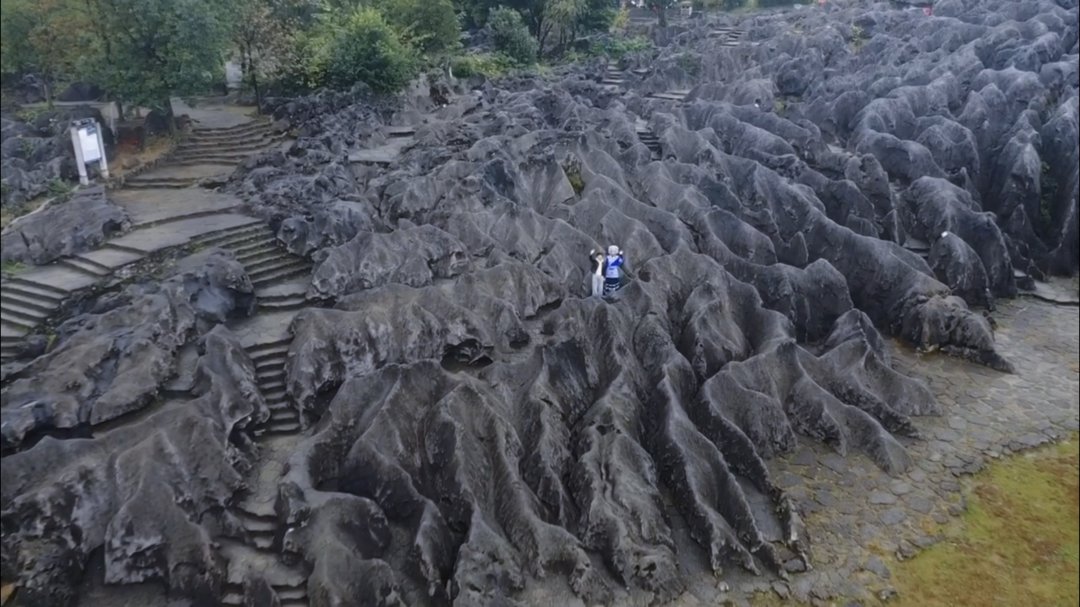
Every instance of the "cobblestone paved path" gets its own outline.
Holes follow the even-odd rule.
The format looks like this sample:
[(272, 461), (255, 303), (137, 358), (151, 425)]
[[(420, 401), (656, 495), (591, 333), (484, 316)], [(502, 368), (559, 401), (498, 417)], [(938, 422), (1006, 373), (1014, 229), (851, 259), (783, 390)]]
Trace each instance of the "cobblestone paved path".
[(1080, 309), (1025, 298), (1001, 302), (995, 313), (999, 351), (1015, 364), (1016, 374), (1006, 374), (940, 354), (919, 354), (896, 341), (891, 344), (896, 369), (926, 381), (942, 403), (943, 416), (915, 419), (923, 438), (905, 441), (914, 462), (909, 472), (890, 477), (859, 453), (842, 458), (824, 446), (807, 440), (793, 453), (770, 463), (775, 477), (801, 505), (811, 542), (814, 571), (794, 575), (787, 582), (747, 578), (733, 584), (732, 603), (741, 604), (755, 589), (816, 604), (837, 604), (826, 599), (839, 596), (854, 600), (890, 595), (888, 561), (892, 558), (908, 558), (936, 541), (936, 528), (964, 510), (961, 485), (964, 476), (980, 470), (987, 460), (1039, 445), (1076, 431), (1080, 422)]

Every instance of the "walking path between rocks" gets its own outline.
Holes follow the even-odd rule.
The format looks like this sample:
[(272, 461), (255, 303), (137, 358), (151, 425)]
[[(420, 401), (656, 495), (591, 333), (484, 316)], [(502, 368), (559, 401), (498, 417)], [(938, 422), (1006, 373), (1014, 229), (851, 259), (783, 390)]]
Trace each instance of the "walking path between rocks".
[[(816, 441), (804, 440), (796, 451), (769, 464), (775, 479), (801, 507), (809, 535), (814, 571), (792, 575), (789, 581), (741, 575), (728, 577), (732, 592), (718, 594), (712, 584), (703, 584), (682, 597), (678, 605), (713, 605), (725, 597), (740, 605), (756, 590), (817, 605), (836, 598), (870, 601), (893, 595), (888, 563), (908, 558), (939, 540), (940, 527), (965, 509), (961, 491), (964, 477), (980, 470), (987, 461), (1068, 436), (1080, 427), (1080, 316), (1075, 308), (1024, 298), (1001, 302), (996, 314), (998, 351), (1016, 365), (1016, 374), (1007, 374), (940, 354), (920, 354), (894, 340), (890, 344), (894, 365), (900, 372), (925, 380), (942, 405), (943, 415), (913, 420), (923, 438), (904, 441), (913, 462), (908, 472), (891, 477), (860, 453), (842, 457)], [(1052, 280), (1048, 288), (1069, 291), (1074, 281)]]
[[(49, 265), (30, 269), (4, 280), (0, 294), (0, 362), (14, 358), (24, 346), (24, 338), (74, 296), (114, 278), (125, 278), (125, 268), (163, 250), (187, 245), (236, 247), (240, 261), (249, 267), (262, 290), (277, 289), (271, 295), (278, 305), (302, 304), (306, 284), (282, 291), (281, 283), (294, 279), (310, 266), (290, 257), (276, 246), (272, 235), (262, 221), (238, 212), (242, 202), (235, 197), (190, 186), (205, 178), (227, 176), (240, 161), (274, 143), (265, 122), (239, 113), (236, 108), (211, 107), (195, 109), (180, 107), (193, 116), (196, 126), (174, 155), (161, 167), (127, 180), (126, 189), (111, 191), (110, 198), (130, 213), (132, 229), (93, 250), (65, 257)], [(216, 153), (223, 145), (234, 146), (226, 156)], [(187, 164), (208, 157), (214, 164)]]

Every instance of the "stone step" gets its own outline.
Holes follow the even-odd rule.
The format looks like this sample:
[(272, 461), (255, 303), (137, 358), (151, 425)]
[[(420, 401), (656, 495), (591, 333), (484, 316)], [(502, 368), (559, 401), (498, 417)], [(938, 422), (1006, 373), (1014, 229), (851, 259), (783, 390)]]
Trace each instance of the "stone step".
[(191, 129), (188, 136), (197, 137), (234, 136), (259, 131), (268, 131), (270, 126), (269, 122), (265, 120), (251, 120), (251, 121), (228, 127), (196, 127)]
[(252, 535), (250, 545), (258, 550), (269, 551), (273, 550), (274, 542), (274, 535)]
[(610, 78), (606, 78), (601, 81), (601, 84), (606, 85), (610, 85), (619, 86), (625, 84), (625, 80), (621, 79)]
[(290, 407), (286, 409), (280, 409), (272, 411), (269, 419), (266, 425), (277, 425), (283, 427), (287, 424), (294, 424), (298, 426), (300, 422), (300, 420), (298, 412)]
[(235, 512), (243, 527), (248, 533), (255, 535), (275, 535), (279, 526), (277, 520), (272, 518), (255, 515), (236, 508)]
[(253, 275), (262, 272), (295, 264), (307, 264), (306, 260), (291, 255), (283, 249), (278, 249), (275, 254), (249, 264), (245, 263), (245, 268), (248, 273)]
[(675, 91), (673, 92), (653, 93), (649, 95), (649, 98), (672, 101), (684, 101), (688, 93)]
[(20, 291), (59, 301), (64, 299), (72, 293), (63, 288), (49, 284), (41, 283), (21, 278), (15, 277), (5, 281), (0, 285), (0, 289), (10, 288), (14, 288)]
[(255, 288), (258, 289), (277, 282), (282, 282), (300, 276), (306, 275), (310, 273), (311, 269), (310, 265), (304, 260), (297, 258), (293, 265), (286, 266), (277, 269), (261, 271), (255, 275), (251, 275), (251, 279)]
[(260, 386), (270, 383), (284, 383), (286, 379), (284, 368), (284, 360), (279, 363), (261, 363), (257, 365), (256, 376), (256, 381)]
[(274, 589), (277, 593), (279, 598), (282, 602), (284, 607), (286, 601), (307, 601), (307, 594), (306, 587), (276, 587), (275, 585)]
[(64, 257), (55, 262), (60, 265), (92, 276), (103, 277), (111, 274), (111, 269), (92, 261), (76, 257)]
[(204, 152), (200, 153), (192, 153), (178, 154), (168, 159), (171, 165), (189, 166), (194, 165), (210, 164), (233, 165), (242, 163), (250, 156), (259, 152), (261, 150), (251, 150), (253, 151), (221, 153), (217, 152), (211, 153)]
[(13, 315), (9, 316), (5, 314), (0, 309), (0, 329), (4, 329), (7, 335), (13, 335), (22, 336), (31, 331), (38, 323), (34, 321), (23, 319)]
[(289, 342), (285, 342), (280, 345), (276, 344), (271, 348), (259, 350), (248, 350), (249, 356), (255, 365), (262, 365), (270, 363), (283, 363), (286, 359), (289, 346)]
[(238, 249), (255, 245), (262, 245), (273, 240), (272, 233), (267, 230), (266, 232), (255, 232), (231, 235), (213, 239), (205, 243), (200, 243), (204, 246), (212, 246), (230, 250), (234, 252)]
[(302, 427), (298, 420), (276, 421), (272, 420), (254, 431), (256, 436), (279, 435), (295, 434), (301, 431)]
[(46, 315), (51, 314), (60, 304), (58, 300), (42, 299), (11, 289), (6, 288), (0, 289), (0, 303), (11, 304), (18, 307), (36, 311)]
[(257, 150), (269, 146), (274, 140), (260, 136), (255, 138), (231, 140), (206, 140), (193, 142), (189, 141), (180, 144), (175, 150), (175, 154), (217, 152), (239, 152)]
[[(278, 390), (285, 390), (285, 383), (283, 375), (280, 379), (270, 380), (265, 382), (261, 382), (259, 386), (260, 390), (264, 392)], [(284, 359), (282, 359), (280, 363), (284, 364)], [(265, 364), (264, 362), (259, 364)]]
[(180, 182), (172, 182), (152, 181), (149, 180), (145, 181), (125, 181), (124, 187), (130, 189), (182, 189), (190, 187), (195, 184), (195, 180), (188, 180)]
[(399, 137), (409, 137), (415, 134), (416, 130), (414, 126), (389, 126), (385, 128), (385, 136), (394, 138)]
[(268, 409), (270, 410), (271, 414), (282, 412), (289, 412), (298, 415), (298, 411), (286, 400), (282, 400), (267, 404)]
[(0, 297), (44, 310), (55, 310), (64, 301), (64, 297), (32, 286), (9, 283), (4, 283), (0, 288)]
[(192, 239), (191, 243), (205, 247), (212, 246), (226, 248), (230, 248), (253, 242), (256, 237), (272, 237), (272, 232), (267, 224), (260, 222), (256, 222), (206, 233)]
[(102, 248), (89, 251), (74, 256), (75, 258), (92, 263), (104, 268), (108, 268), (111, 272), (117, 269), (135, 262), (143, 258), (143, 254), (111, 248)]
[(273, 236), (267, 235), (265, 239), (260, 241), (251, 241), (228, 247), (240, 260), (250, 255), (255, 255), (267, 252), (282, 250)]
[(190, 165), (209, 164), (232, 165), (242, 163), (250, 156), (261, 152), (269, 148), (265, 145), (248, 149), (232, 150), (215, 149), (211, 150), (188, 150), (181, 152), (177, 152), (170, 156), (168, 161), (170, 165)]
[(284, 258), (290, 258), (289, 254), (282, 249), (272, 245), (268, 250), (257, 251), (242, 255), (237, 255), (237, 261), (241, 263), (249, 273), (267, 265), (272, 261)]
[(295, 298), (306, 298), (310, 281), (306, 281), (299, 279), (294, 281), (258, 290), (255, 295), (261, 300), (272, 301), (289, 300)]
[(152, 172), (148, 172), (130, 177), (125, 180), (125, 186), (145, 182), (154, 182), (156, 183), (181, 185), (192, 182), (192, 178), (182, 177), (154, 176)]
[(26, 306), (16, 302), (8, 301), (0, 301), (0, 313), (6, 318), (12, 318), (12, 317), (30, 322), (35, 326), (51, 314), (52, 310), (45, 311), (32, 307)]
[(146, 256), (146, 252), (136, 248), (112, 242), (107, 242), (98, 250), (105, 250), (118, 251), (142, 256)]
[(251, 356), (255, 357), (277, 351), (283, 352), (287, 350), (292, 340), (290, 336), (282, 339), (254, 344), (244, 348)]
[(270, 381), (270, 377), (275, 371), (283, 374), (283, 370), (286, 363), (286, 356), (282, 355), (271, 358), (264, 358), (254, 362), (256, 375), (259, 376), (266, 376), (264, 381)]
[[(220, 604), (226, 607), (239, 607), (244, 605), (244, 596), (242, 592), (229, 591), (220, 599)], [(280, 607), (306, 607), (309, 603), (305, 589), (302, 595), (295, 598), (291, 597), (287, 599), (283, 598), (279, 592), (278, 597), (280, 603)]]
[(253, 141), (264, 141), (273, 140), (275, 137), (270, 129), (265, 127), (232, 133), (220, 133), (194, 132), (188, 135), (184, 140), (181, 145), (206, 145), (210, 144), (227, 145), (235, 145)]
[(274, 311), (282, 311), (300, 309), (305, 307), (309, 304), (304, 296), (296, 296), (287, 298), (266, 300), (260, 299), (258, 301), (259, 308)]

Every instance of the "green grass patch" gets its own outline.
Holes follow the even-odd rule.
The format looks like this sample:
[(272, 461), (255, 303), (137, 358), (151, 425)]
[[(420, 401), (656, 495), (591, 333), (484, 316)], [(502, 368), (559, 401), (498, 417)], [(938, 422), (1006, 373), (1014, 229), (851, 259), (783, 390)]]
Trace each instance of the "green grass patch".
[(968, 497), (969, 509), (959, 522), (946, 530), (945, 540), (908, 561), (895, 564), (892, 569), (899, 596), (896, 605), (919, 607), (1018, 605), (1077, 605), (1080, 601), (1080, 442), (1074, 434), (1069, 441), (1019, 455), (994, 464), (974, 478)]
[(477, 53), (454, 57), (451, 62), (451, 68), (454, 76), (465, 78), (476, 76), (481, 76), (491, 79), (505, 76), (515, 68), (515, 62), (510, 58), (500, 53)]
[(21, 262), (15, 261), (7, 261), (0, 264), (0, 272), (4, 275), (15, 275), (20, 273), (26, 269), (26, 265)]

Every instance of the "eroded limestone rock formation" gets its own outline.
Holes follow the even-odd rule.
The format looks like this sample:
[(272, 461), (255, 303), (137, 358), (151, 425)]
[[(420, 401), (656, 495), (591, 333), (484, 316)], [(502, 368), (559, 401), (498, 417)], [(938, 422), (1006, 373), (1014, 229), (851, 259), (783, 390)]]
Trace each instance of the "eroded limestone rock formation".
[[(893, 370), (883, 334), (1009, 371), (1011, 364), (996, 352), (988, 309), (1029, 277), (1077, 271), (1077, 6), (1066, 1), (942, 0), (932, 16), (883, 4), (830, 2), (828, 8), (738, 16), (746, 35), (735, 47), (710, 34), (711, 20), (651, 31), (661, 49), (624, 58), (624, 86), (601, 85), (602, 61), (543, 79), (523, 77), (458, 89), (446, 108), (411, 93), (396, 108), (372, 107), (361, 97), (327, 93), (276, 104), (275, 116), (300, 134), (287, 148), (252, 159), (228, 183), (253, 213), (272, 222), (286, 247), (316, 262), (308, 295), (320, 302), (292, 318), (283, 390), (307, 427), (276, 487), (272, 550), (304, 571), (310, 605), (500, 605), (520, 603), (537, 581), (557, 577), (586, 603), (607, 603), (641, 592), (660, 604), (680, 596), (692, 577), (738, 568), (782, 577), (811, 566), (798, 506), (771, 478), (767, 462), (806, 439), (842, 454), (861, 453), (890, 473), (912, 465), (902, 440), (919, 438), (910, 418), (942, 410), (926, 386)], [(4, 439), (26, 450), (4, 458), (4, 571), (55, 605), (71, 594), (59, 570), (75, 575), (93, 548), (105, 544), (111, 581), (158, 578), (197, 598), (218, 592), (225, 565), (208, 537), (233, 536), (220, 506), (238, 491), (249, 426), (265, 417), (264, 407), (242, 387), (214, 402), (198, 424), (166, 417), (171, 407), (111, 431), (158, 437), (205, 425), (217, 463), (174, 445), (162, 475), (169, 480), (193, 466), (214, 480), (195, 493), (184, 482), (164, 480), (185, 506), (152, 521), (137, 499), (119, 528), (100, 525), (117, 510), (89, 505), (85, 514), (51, 506), (49, 493), (74, 491), (50, 451), (91, 445), (113, 454), (128, 442), (39, 437), (47, 428), (68, 428), (145, 406), (195, 325), (196, 310), (152, 289), (113, 311), (83, 319), (87, 343), (106, 344), (109, 356), (77, 354), (80, 331), (61, 331), (61, 343), (4, 388)], [(616, 243), (628, 254), (627, 283), (612, 302), (588, 297), (589, 249)], [(145, 468), (116, 457), (93, 475), (94, 504), (121, 504)], [(205, 375), (241, 387), (249, 369), (242, 356), (211, 355), (208, 345)], [(25, 378), (56, 372), (78, 374), (75, 381), (34, 388)], [(250, 604), (272, 591), (272, 580), (244, 582)], [(84, 368), (106, 358), (129, 374), (88, 374)], [(682, 551), (698, 551), (705, 568), (688, 572), (679, 560)], [(79, 528), (47, 542), (26, 529)], [(45, 417), (25, 413), (29, 401), (53, 403)], [(147, 343), (137, 365), (116, 354)], [(109, 328), (105, 319), (124, 312), (128, 329)], [(244, 302), (229, 298), (214, 319)]]
[(193, 337), (228, 318), (250, 314), (255, 303), (251, 281), (230, 253), (213, 248), (180, 260), (172, 277), (159, 283), (151, 280), (127, 286), (123, 291), (98, 300), (90, 311), (72, 318), (56, 328), (56, 343), (48, 352), (5, 377), (0, 412), (3, 450), (17, 448), (26, 436), (52, 431), (77, 432), (139, 410), (153, 402), (162, 384), (175, 374), (175, 358), (179, 349)]
[(31, 215), (19, 218), (5, 228), (0, 238), (0, 258), (4, 263), (47, 264), (61, 257), (86, 251), (99, 247), (108, 239), (119, 234), (130, 226), (130, 219), (125, 209), (109, 201), (102, 185), (81, 190), (65, 200)]

